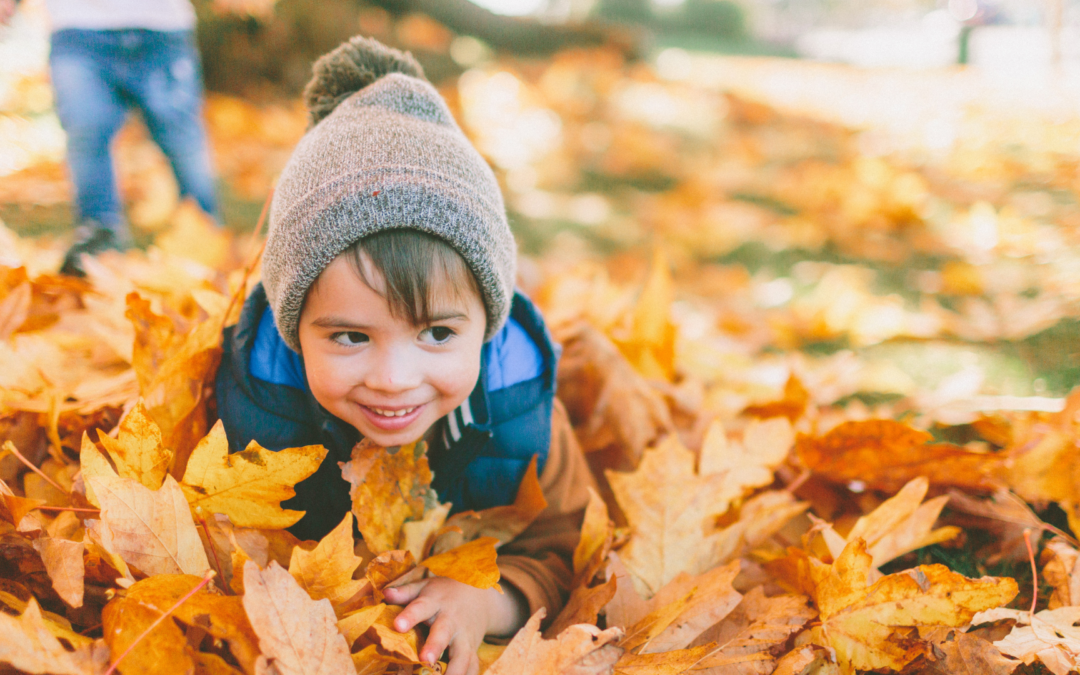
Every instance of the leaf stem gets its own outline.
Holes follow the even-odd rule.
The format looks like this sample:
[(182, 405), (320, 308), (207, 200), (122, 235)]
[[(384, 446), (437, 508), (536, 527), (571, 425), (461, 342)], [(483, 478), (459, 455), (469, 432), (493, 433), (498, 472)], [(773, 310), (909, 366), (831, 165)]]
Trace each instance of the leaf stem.
[(231, 590), (225, 582), (225, 577), (223, 573), (223, 569), (216, 549), (211, 536), (205, 519), (200, 514), (199, 521), (206, 535), (207, 541), (214, 559), (216, 569), (220, 579), (223, 590), (227, 595), (232, 595)]
[(1031, 528), (1026, 528), (1023, 532), (1024, 538), (1032, 568), (1033, 578), (1033, 593), (1032, 604), (1029, 613), (1031, 622), (1034, 621), (1035, 610), (1038, 597), (1038, 574), (1031, 538)]
[(68, 490), (62, 487), (50, 477), (43, 472), (40, 468), (36, 466), (25, 457), (21, 453), (11, 441), (8, 441), (3, 444), (3, 449), (10, 452), (32, 471), (38, 475), (51, 485), (64, 494), (69, 494)]
[(100, 513), (100, 509), (92, 508), (63, 507), (51, 506), (38, 506), (35, 510), (50, 511), (56, 511), (60, 512), (65, 511), (95, 513)]
[(146, 629), (108, 668), (103, 675), (111, 675), (116, 669), (118, 665), (133, 649), (140, 642), (182, 604), (211, 581), (216, 575), (215, 571), (209, 570), (198, 585), (177, 601), (170, 609), (165, 612)]

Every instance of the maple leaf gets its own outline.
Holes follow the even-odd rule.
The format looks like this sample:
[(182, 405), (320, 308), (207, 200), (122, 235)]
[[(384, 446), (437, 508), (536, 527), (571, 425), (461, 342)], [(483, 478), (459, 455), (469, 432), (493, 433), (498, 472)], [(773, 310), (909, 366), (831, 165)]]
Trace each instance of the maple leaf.
[(0, 662), (7, 663), (21, 671), (38, 674), (67, 675), (82, 675), (103, 672), (108, 653), (86, 645), (73, 652), (66, 650), (47, 627), (36, 600), (31, 598), (18, 618), (0, 612), (0, 633), (5, 637), (0, 642)]
[(626, 653), (620, 658), (615, 667), (615, 675), (678, 675), (691, 672), (697, 673), (702, 660), (713, 649), (713, 645), (705, 645), (688, 649), (670, 651), (658, 653)]
[(174, 573), (201, 575), (209, 570), (209, 563), (182, 490), (171, 476), (167, 476), (161, 489), (153, 491), (130, 479), (100, 476), (87, 479), (101, 503), (101, 522), (108, 526), (116, 550), (127, 563), (150, 575)]
[(696, 646), (711, 643), (715, 644), (697, 665), (709, 675), (720, 675), (727, 672), (743, 675), (768, 675), (776, 666), (775, 649), (786, 642), (790, 636), (800, 630), (817, 613), (807, 606), (807, 597), (788, 595), (766, 597), (761, 586), (750, 590), (735, 609), (714, 626), (701, 633), (691, 644)]
[(233, 524), (240, 527), (283, 529), (293, 525), (303, 516), (303, 512), (281, 509), (280, 502), (296, 495), (293, 486), (316, 471), (328, 452), (321, 446), (309, 446), (273, 451), (266, 450), (253, 441), (242, 452), (229, 454), (228, 441), (220, 420), (192, 451), (181, 484), (184, 493), (193, 510), (227, 515)]
[(337, 622), (337, 626), (349, 645), (353, 645), (375, 622), (387, 606), (383, 603), (362, 608), (345, 616)]
[(364, 579), (354, 580), (353, 573), (364, 561), (354, 554), (353, 518), (350, 512), (341, 523), (323, 538), (315, 548), (309, 551), (294, 547), (289, 565), (289, 572), (313, 600), (329, 599), (337, 615), (341, 616), (350, 609), (348, 603), (366, 588), (370, 587), (370, 582)]
[(947, 444), (930, 444), (931, 434), (892, 420), (875, 419), (842, 423), (821, 437), (815, 438), (802, 434), (796, 439), (796, 449), (800, 458), (809, 469), (833, 481), (845, 483), (856, 480), (883, 491), (894, 492), (913, 479), (923, 475), (934, 485), (946, 485), (985, 491), (1001, 487), (1001, 461), (997, 456), (973, 451)]
[(933, 525), (950, 497), (943, 496), (921, 503), (930, 485), (925, 477), (920, 477), (912, 480), (895, 495), (882, 503), (872, 512), (859, 518), (846, 537), (842, 539), (830, 525), (823, 525), (822, 530), (827, 547), (834, 559), (839, 556), (847, 544), (856, 539), (863, 539), (873, 560), (873, 566), (878, 567), (908, 552), (953, 538), (960, 532), (959, 528), (950, 526), (934, 530)]
[(707, 431), (699, 456), (699, 475), (723, 474), (726, 479), (723, 492), (734, 492), (769, 485), (774, 481), (774, 470), (784, 462), (794, 442), (794, 432), (786, 418), (776, 417), (765, 421), (754, 420), (747, 426), (741, 442), (729, 442), (720, 421), (714, 422)]
[(651, 272), (629, 317), (629, 330), (613, 336), (613, 340), (633, 366), (646, 378), (665, 380), (673, 380), (674, 372), (676, 330), (671, 318), (670, 308), (674, 297), (674, 285), (667, 259), (659, 247), (653, 257)]
[(34, 548), (40, 553), (47, 572), (58, 595), (71, 607), (78, 608), (83, 605), (85, 567), (83, 561), (84, 543), (51, 537), (41, 537), (33, 542)]
[(244, 587), (243, 606), (252, 627), (258, 638), (262, 653), (281, 675), (333, 675), (354, 672), (348, 646), (336, 626), (336, 618), (329, 600), (312, 600), (289, 573), (275, 562), (271, 561), (264, 571), (253, 562), (249, 561), (244, 564)]
[[(155, 606), (125, 597), (117, 597), (108, 603), (102, 611), (103, 635), (111, 653), (117, 656), (131, 650), (119, 664), (118, 669), (125, 675), (135, 675), (152, 672), (166, 664), (174, 673), (194, 673), (194, 650), (188, 643), (184, 633), (176, 623), (170, 620), (162, 621), (143, 637), (144, 632), (161, 617), (162, 610)], [(168, 575), (170, 581), (182, 584), (186, 576)], [(158, 578), (152, 577), (155, 581), (161, 583)]]
[(694, 469), (695, 459), (693, 453), (683, 447), (675, 437), (668, 437), (655, 448), (646, 452), (638, 469), (632, 473), (606, 472), (617, 500), (632, 528), (631, 540), (620, 552), (622, 560), (633, 576), (635, 585), (643, 596), (650, 597), (680, 572), (699, 573), (715, 564), (715, 544), (718, 537), (714, 524), (715, 518), (728, 510), (732, 500), (742, 496), (741, 486), (731, 486), (724, 474), (698, 475)]
[(420, 664), (418, 653), (420, 641), (420, 636), (416, 628), (411, 629), (403, 633), (393, 627), (393, 622), (404, 609), (404, 607), (390, 605), (384, 607), (383, 611), (377, 614), (366, 633), (366, 637), (380, 648), (383, 653), (388, 654), (391, 660), (407, 664)]
[(862, 540), (853, 540), (831, 566), (810, 559), (815, 586), (815, 599), (822, 623), (811, 631), (811, 639), (815, 644), (834, 649), (843, 674), (882, 668), (899, 670), (926, 651), (927, 643), (909, 634), (915, 626), (960, 626), (970, 621), (977, 612), (1004, 605), (1018, 593), (1016, 582), (1009, 578), (968, 579), (940, 565), (925, 565), (906, 571), (885, 576), (871, 585), (867, 581), (873, 562)]
[(539, 628), (545, 613), (542, 608), (529, 619), (525, 626), (517, 633), (500, 656), (489, 667), (484, 675), (600, 675), (608, 673), (625, 651), (615, 644), (623, 635), (622, 629), (615, 627), (604, 630), (588, 625), (571, 626), (553, 640), (542, 640)]
[[(289, 566), (294, 548), (309, 550), (316, 546), (317, 542), (301, 542), (293, 535), (285, 530), (246, 528), (234, 527), (226, 515), (216, 514), (204, 520), (199, 534), (204, 536), (204, 544), (215, 564), (215, 570), (222, 574), (222, 581), (242, 596), (242, 564), (249, 559), (264, 568), (272, 559), (284, 567)], [(239, 559), (239, 564), (233, 566), (233, 559)]]
[(924, 671), (930, 675), (1010, 675), (1020, 663), (1006, 657), (989, 641), (975, 635), (958, 630), (942, 630), (945, 635), (941, 640), (932, 640), (931, 649), (934, 662)]
[(495, 587), (500, 577), (497, 561), (496, 547), (498, 540), (492, 537), (482, 537), (440, 554), (428, 558), (420, 562), (421, 566), (425, 567), (435, 575), (452, 579), (482, 589)]
[(651, 599), (648, 606), (652, 611), (677, 602), (688, 593), (692, 594), (672, 623), (654, 637), (640, 650), (641, 654), (666, 652), (684, 648), (693, 643), (702, 644), (695, 640), (712, 626), (718, 623), (740, 604), (743, 596), (731, 586), (742, 566), (736, 561), (727, 565), (715, 568), (696, 577), (682, 572)]
[(425, 454), (426, 444), (421, 442), (395, 448), (383, 448), (365, 439), (353, 448), (351, 461), (341, 464), (343, 478), (351, 484), (352, 510), (365, 543), (376, 554), (395, 548), (400, 538), (403, 524), (408, 520), (420, 519), (424, 516), (425, 496), (429, 493), (432, 477)]
[(114, 439), (107, 435), (99, 432), (99, 441), (112, 459), (120, 476), (135, 480), (151, 490), (156, 490), (161, 486), (174, 454), (163, 446), (161, 432), (157, 425), (147, 414), (141, 400), (120, 423), (118, 437)]
[(401, 544), (401, 549), (409, 551), (415, 559), (423, 558), (428, 549), (428, 545), (433, 542), (435, 536), (444, 526), (452, 506), (450, 503), (445, 503), (426, 510), (423, 517), (419, 520), (405, 522), (402, 527)]
[(6, 512), (6, 518), (10, 523), (18, 528), (25, 517), (37, 508), (46, 504), (46, 500), (38, 499), (29, 499), (15, 495), (14, 493), (3, 480), (0, 480), (0, 504)]
[(763, 419), (786, 417), (792, 425), (803, 415), (811, 399), (810, 394), (796, 375), (791, 374), (785, 385), (783, 396), (780, 400), (762, 404), (749, 406), (743, 410), (743, 414)]
[(1025, 612), (1014, 612), (1012, 616), (1018, 623), (1006, 637), (993, 643), (1002, 653), (1019, 659), (1028, 665), (1037, 660), (1056, 675), (1066, 675), (1080, 668), (1080, 618), (1080, 607), (1061, 607), (1053, 610), (1044, 610), (1032, 616)]

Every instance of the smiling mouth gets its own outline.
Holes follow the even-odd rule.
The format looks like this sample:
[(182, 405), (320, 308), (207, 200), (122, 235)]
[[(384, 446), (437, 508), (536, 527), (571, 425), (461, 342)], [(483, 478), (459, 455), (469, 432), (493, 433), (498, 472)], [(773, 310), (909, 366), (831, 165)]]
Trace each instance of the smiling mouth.
[(419, 406), (412, 407), (395, 410), (384, 409), (368, 406), (364, 406), (379, 415), (390, 418), (397, 417), (401, 417), (407, 415), (417, 409)]

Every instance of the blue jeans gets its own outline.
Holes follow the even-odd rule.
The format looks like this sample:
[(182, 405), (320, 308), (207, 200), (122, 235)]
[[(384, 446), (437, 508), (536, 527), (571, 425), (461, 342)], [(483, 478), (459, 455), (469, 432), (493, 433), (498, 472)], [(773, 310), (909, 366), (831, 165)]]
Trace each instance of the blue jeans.
[(112, 140), (122, 125), (129, 109), (139, 110), (153, 139), (162, 148), (177, 178), (181, 196), (191, 196), (210, 216), (219, 217), (208, 145), (202, 117), (201, 67), (192, 31), (166, 32), (139, 29), (107, 30), (64, 29), (53, 34), (51, 41), (50, 68), (59, 119), (68, 137), (68, 162), (75, 188), (78, 218), (93, 219), (110, 228), (123, 228), (124, 220), (110, 150)]

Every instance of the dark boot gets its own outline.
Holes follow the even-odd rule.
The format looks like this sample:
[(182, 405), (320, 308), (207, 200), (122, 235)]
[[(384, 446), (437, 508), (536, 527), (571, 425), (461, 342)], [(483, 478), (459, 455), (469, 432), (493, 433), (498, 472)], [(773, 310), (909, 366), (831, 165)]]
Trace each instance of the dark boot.
[(106, 227), (95, 221), (87, 221), (77, 228), (74, 242), (67, 252), (60, 270), (61, 274), (78, 277), (85, 277), (86, 273), (82, 263), (83, 254), (94, 256), (107, 250), (124, 251), (131, 247), (130, 237), (127, 232), (126, 226), (122, 225), (115, 229)]

